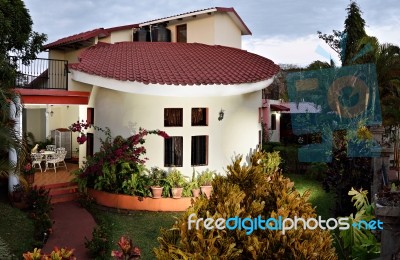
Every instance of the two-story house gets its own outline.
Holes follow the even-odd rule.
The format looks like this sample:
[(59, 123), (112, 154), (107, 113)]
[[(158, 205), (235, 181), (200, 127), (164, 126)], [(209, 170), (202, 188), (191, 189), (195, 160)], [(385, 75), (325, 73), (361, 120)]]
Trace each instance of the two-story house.
[[(148, 137), (146, 143), (148, 166), (177, 167), (189, 176), (194, 168), (200, 171), (206, 168), (222, 171), (235, 155), (241, 154), (246, 155), (259, 144), (261, 127), (259, 119), (259, 109), (262, 105), (262, 90), (271, 84), (280, 68), (270, 60), (241, 49), (241, 36), (252, 34), (234, 9), (216, 7), (172, 16), (141, 23), (109, 28), (100, 28), (63, 38), (44, 46), (52, 62), (66, 62), (60, 65), (48, 67), (35, 80), (29, 80), (25, 86), (33, 86), (33, 81), (42, 89), (20, 89), (22, 100), (26, 105), (25, 131), (36, 131), (41, 126), (40, 135), (48, 135), (50, 130), (61, 127), (66, 127), (77, 120), (88, 120), (100, 127), (109, 127), (113, 136), (120, 135), (128, 137), (140, 128), (165, 130), (172, 138)], [(88, 133), (88, 143), (79, 147), (80, 160), (99, 149), (98, 132)], [(56, 89), (61, 86), (55, 75), (67, 76), (62, 90)], [(74, 150), (78, 145), (73, 140)], [(47, 82), (40, 82), (43, 77)]]

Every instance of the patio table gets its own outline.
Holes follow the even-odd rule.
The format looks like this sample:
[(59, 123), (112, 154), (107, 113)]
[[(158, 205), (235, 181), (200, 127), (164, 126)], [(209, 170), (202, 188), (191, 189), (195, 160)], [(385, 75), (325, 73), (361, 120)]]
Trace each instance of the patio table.
[(51, 151), (43, 151), (45, 152), (40, 152), (40, 154), (43, 154), (45, 158), (46, 161), (48, 156), (56, 153), (57, 152)]

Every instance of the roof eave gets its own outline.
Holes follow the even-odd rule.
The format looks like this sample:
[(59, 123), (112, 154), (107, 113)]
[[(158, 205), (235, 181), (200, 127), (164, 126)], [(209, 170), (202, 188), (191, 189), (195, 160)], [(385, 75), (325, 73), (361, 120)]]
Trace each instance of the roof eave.
[(181, 19), (198, 15), (205, 14), (218, 11), (217, 10), (217, 8), (209, 8), (211, 9), (206, 9), (194, 12), (191, 12), (178, 15), (174, 16), (164, 17), (166, 18), (157, 19), (149, 21), (142, 23), (139, 24), (139, 27), (141, 27), (156, 24), (167, 22), (173, 20)]
[(223, 12), (227, 13), (230, 17), (240, 29), (242, 33), (242, 35), (252, 35), (252, 33), (250, 30), (241, 18), (234, 8), (228, 8), (220, 7), (216, 7), (217, 11), (219, 12)]
[(76, 81), (92, 85), (123, 92), (148, 95), (161, 96), (190, 97), (201, 97), (199, 96), (207, 97), (240, 95), (257, 91), (267, 87), (273, 82), (275, 75), (266, 79), (261, 79), (256, 82), (252, 82), (224, 85), (220, 84), (198, 85), (171, 85), (154, 83), (147, 84), (135, 81), (123, 81), (90, 74), (75, 69), (71, 69), (72, 75), (72, 79)]

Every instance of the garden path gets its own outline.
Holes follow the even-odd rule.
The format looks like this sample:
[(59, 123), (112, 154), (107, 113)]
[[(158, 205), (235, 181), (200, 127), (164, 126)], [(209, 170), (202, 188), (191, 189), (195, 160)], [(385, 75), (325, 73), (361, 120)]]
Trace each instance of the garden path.
[(86, 236), (90, 240), (92, 237), (92, 232), (96, 224), (91, 214), (87, 210), (80, 206), (78, 202), (73, 201), (69, 202), (59, 203), (53, 205), (52, 218), (54, 221), (52, 232), (46, 244), (42, 250), (44, 253), (48, 254), (53, 250), (55, 246), (59, 247), (66, 247), (75, 249), (74, 253), (77, 259), (80, 260), (90, 259), (88, 252), (84, 244)]

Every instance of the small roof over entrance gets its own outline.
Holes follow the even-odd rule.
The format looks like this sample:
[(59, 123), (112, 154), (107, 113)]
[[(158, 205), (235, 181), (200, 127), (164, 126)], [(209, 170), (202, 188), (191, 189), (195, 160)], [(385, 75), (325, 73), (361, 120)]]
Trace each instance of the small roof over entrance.
[(22, 89), (20, 88), (15, 90), (21, 95), (23, 105), (24, 104), (64, 104), (87, 105), (90, 97), (90, 92), (75, 91), (55, 90), (31, 89)]
[(271, 111), (281, 111), (279, 112), (286, 111), (290, 111), (290, 108), (287, 107), (283, 105), (273, 104), (271, 104), (270, 107)]

